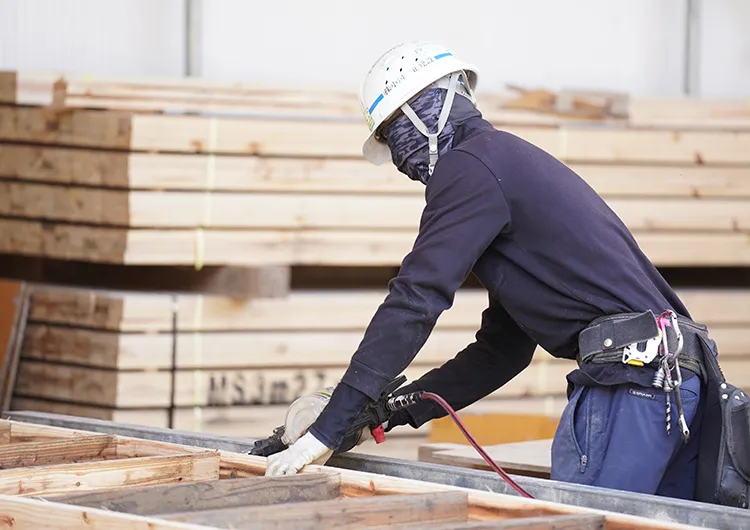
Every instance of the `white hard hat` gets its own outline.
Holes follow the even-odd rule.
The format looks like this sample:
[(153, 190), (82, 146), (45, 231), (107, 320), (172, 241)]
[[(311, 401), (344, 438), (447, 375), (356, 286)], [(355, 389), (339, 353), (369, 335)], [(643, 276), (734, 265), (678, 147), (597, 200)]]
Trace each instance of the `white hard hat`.
[[(468, 93), (462, 86), (456, 89), (458, 93), (468, 98), (475, 104), (473, 93), (478, 80), (478, 71), (474, 66), (459, 59), (448, 49), (442, 45), (430, 42), (419, 41), (397, 45), (386, 52), (379, 58), (367, 74), (359, 92), (359, 101), (370, 133), (363, 146), (362, 152), (366, 159), (376, 165), (380, 165), (391, 160), (391, 155), (387, 144), (377, 137), (379, 127), (414, 96), (434, 83), (456, 72), (464, 73), (468, 82)], [(441, 83), (446, 89), (448, 84)]]

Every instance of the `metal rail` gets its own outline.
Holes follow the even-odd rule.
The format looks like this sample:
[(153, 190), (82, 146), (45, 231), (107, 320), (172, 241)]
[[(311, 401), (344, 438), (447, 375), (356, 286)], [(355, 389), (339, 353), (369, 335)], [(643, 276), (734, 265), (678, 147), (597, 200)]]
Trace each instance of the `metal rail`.
[[(514, 476), (514, 479), (538, 499), (553, 502), (632, 515), (708, 528), (727, 530), (750, 529), (750, 510), (746, 510), (696, 502), (565, 483), (523, 476)], [(340, 468), (480, 490), (514, 495), (509, 486), (492, 472), (354, 453), (346, 453), (332, 457), (327, 465)], [(17, 421), (127, 436), (232, 452), (246, 453), (252, 448), (254, 440), (201, 433), (131, 425), (93, 419), (38, 412), (16, 411), (4, 413), (6, 418)]]

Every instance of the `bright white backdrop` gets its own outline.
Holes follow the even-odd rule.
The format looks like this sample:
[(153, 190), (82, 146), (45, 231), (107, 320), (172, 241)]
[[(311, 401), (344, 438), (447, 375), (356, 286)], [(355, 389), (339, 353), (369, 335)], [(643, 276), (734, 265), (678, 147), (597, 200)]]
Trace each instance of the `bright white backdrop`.
[[(381, 0), (374, 2), (335, 0), (204, 0), (201, 58), (203, 76), (215, 79), (355, 89), (368, 66), (383, 50), (397, 42), (419, 37), (443, 41), (483, 70), (482, 87), (489, 89), (508, 83), (549, 88), (574, 87), (622, 90), (637, 94), (676, 95), (682, 91), (685, 50), (684, 35), (685, 0)], [(0, 69), (66, 70), (89, 73), (149, 76), (181, 76), (184, 66), (184, 4), (182, 0), (0, 0)], [(750, 97), (750, 0), (703, 0), (700, 54), (700, 95), (708, 97)]]

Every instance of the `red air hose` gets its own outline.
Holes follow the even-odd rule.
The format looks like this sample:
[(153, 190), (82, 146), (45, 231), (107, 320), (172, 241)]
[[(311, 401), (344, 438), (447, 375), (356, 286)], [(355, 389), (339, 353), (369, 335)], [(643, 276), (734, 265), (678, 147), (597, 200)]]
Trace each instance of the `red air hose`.
[(429, 392), (421, 392), (422, 399), (429, 399), (437, 403), (448, 413), (467, 440), (494, 471), (498, 474), (515, 490), (521, 495), (528, 498), (534, 498), (511, 478), (500, 466), (495, 463), (492, 459), (476, 441), (468, 431), (459, 417), (453, 409), (443, 398), (436, 394)]

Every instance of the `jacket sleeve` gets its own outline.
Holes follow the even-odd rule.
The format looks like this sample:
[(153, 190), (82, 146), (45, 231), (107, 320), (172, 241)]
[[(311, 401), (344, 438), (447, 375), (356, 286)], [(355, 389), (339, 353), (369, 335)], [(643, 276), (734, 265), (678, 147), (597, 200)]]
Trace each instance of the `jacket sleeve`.
[[(455, 410), (459, 410), (481, 399), (506, 384), (528, 366), (531, 361), (537, 345), (521, 329), (511, 318), (502, 306), (490, 297), (489, 307), (483, 312), (481, 326), (476, 335), (476, 340), (443, 365), (428, 372), (417, 380), (399, 389), (395, 394), (403, 394), (419, 390), (433, 392), (444, 398)], [(444, 410), (432, 401), (424, 401), (396, 414), (389, 422), (388, 431), (396, 426), (408, 424), (416, 428), (433, 419), (445, 416)]]
[[(480, 160), (465, 151), (453, 150), (442, 157), (428, 183), (426, 191), (426, 203), (420, 222), (420, 230), (411, 251), (404, 259), (398, 274), (389, 284), (389, 293), (374, 315), (342, 379), (342, 390), (349, 387), (370, 399), (376, 399), (388, 383), (404, 371), (425, 343), (441, 313), (452, 306), (456, 290), (461, 286), (479, 258), (496, 238), (510, 229), (510, 212), (498, 180)], [(343, 433), (330, 431), (330, 425), (345, 425), (349, 419), (333, 418), (339, 408), (328, 406), (311, 430), (330, 442), (329, 447), (340, 443)]]

